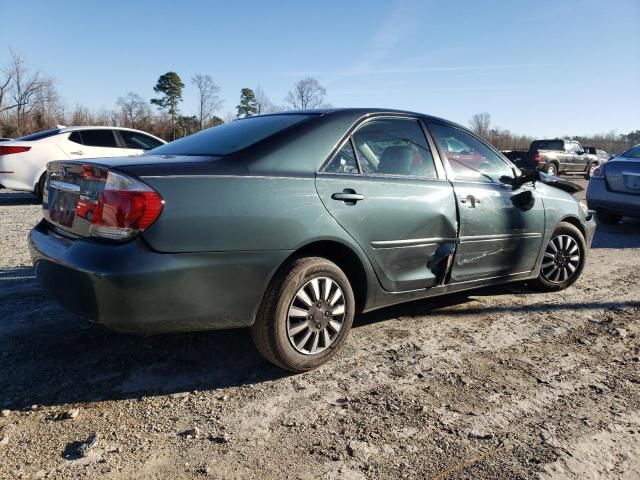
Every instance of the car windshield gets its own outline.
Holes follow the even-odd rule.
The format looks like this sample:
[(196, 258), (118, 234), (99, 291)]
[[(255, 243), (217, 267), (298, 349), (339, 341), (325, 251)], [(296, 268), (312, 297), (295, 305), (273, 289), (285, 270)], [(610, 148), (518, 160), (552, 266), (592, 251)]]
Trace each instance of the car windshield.
[(16, 139), (18, 141), (32, 141), (41, 139), (49, 137), (58, 134), (61, 130), (57, 128), (46, 130), (43, 131), (24, 136)]
[(205, 156), (218, 156), (229, 155), (252, 145), (310, 117), (306, 114), (280, 114), (274, 115), (252, 117), (234, 121), (202, 131), (172, 142), (149, 151), (148, 154), (157, 155), (182, 155)]
[(636, 145), (638, 146), (633, 147), (622, 154), (621, 157), (631, 158), (635, 158), (640, 159), (640, 145)]

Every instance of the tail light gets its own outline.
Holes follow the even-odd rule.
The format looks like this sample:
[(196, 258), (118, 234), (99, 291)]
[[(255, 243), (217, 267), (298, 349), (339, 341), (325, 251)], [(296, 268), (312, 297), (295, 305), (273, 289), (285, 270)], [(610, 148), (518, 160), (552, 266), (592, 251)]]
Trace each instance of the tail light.
[(142, 232), (152, 225), (159, 216), (164, 206), (164, 200), (155, 190), (140, 181), (121, 174), (109, 171), (104, 188), (99, 198), (91, 217), (90, 235), (97, 237), (118, 240), (124, 240)]
[(0, 155), (5, 155), (21, 153), (29, 151), (32, 148), (28, 146), (0, 146)]
[(591, 175), (591, 178), (600, 179), (604, 178), (605, 174), (604, 173), (604, 166), (597, 166), (593, 171)]
[(541, 156), (539, 151), (536, 151), (534, 155), (534, 163), (539, 164), (541, 160)]

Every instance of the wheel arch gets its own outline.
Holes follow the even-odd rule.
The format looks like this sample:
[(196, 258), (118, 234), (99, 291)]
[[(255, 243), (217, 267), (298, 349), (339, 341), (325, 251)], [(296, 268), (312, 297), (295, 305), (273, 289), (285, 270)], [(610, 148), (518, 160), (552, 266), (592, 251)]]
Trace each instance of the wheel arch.
[(344, 271), (351, 284), (356, 302), (356, 313), (362, 312), (366, 306), (371, 293), (370, 278), (370, 274), (367, 270), (365, 262), (367, 261), (350, 246), (341, 241), (333, 239), (322, 239), (313, 241), (302, 246), (297, 249), (283, 261), (278, 271), (287, 266), (291, 260), (302, 257), (311, 256), (316, 256), (325, 258), (333, 262)]
[[(581, 233), (585, 239), (585, 241), (587, 237), (585, 228), (580, 219), (572, 215), (567, 215), (559, 220), (558, 224), (562, 222), (568, 223), (576, 227)], [(557, 224), (554, 229), (557, 228)]]
[(40, 181), (42, 178), (44, 174), (45, 176), (47, 171), (46, 167), (44, 168), (39, 170), (34, 179), (33, 189), (33, 193), (42, 195), (42, 192), (39, 192), (39, 187)]

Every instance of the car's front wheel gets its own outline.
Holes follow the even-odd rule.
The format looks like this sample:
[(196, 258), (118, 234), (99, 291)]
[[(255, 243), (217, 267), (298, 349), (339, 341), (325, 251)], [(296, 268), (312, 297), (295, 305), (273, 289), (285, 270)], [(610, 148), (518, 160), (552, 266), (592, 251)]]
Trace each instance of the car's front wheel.
[(353, 292), (348, 279), (342, 270), (332, 262), (322, 257), (303, 257), (292, 261), (278, 272), (268, 288), (251, 331), (256, 348), (270, 362), (282, 368), (296, 372), (304, 372), (318, 367), (332, 358), (345, 341), (352, 324), (355, 310), (355, 302)]
[(592, 177), (593, 173), (598, 166), (599, 165), (595, 162), (592, 162), (589, 166), (586, 174), (585, 175), (585, 179), (588, 180)]
[(560, 222), (545, 249), (542, 264), (538, 278), (534, 282), (534, 287), (543, 291), (558, 291), (567, 288), (577, 280), (582, 272), (585, 264), (587, 249), (584, 237), (580, 230), (570, 223)]

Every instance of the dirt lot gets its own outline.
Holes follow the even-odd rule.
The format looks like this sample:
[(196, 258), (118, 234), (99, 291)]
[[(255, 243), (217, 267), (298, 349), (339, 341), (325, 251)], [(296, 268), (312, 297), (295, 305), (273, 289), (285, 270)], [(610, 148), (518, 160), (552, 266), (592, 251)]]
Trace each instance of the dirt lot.
[(630, 220), (614, 227), (599, 227), (584, 276), (570, 290), (554, 294), (535, 294), (516, 284), (403, 305), (359, 317), (344, 351), (330, 365), (305, 375), (290, 376), (263, 362), (254, 350), (246, 330), (145, 338), (118, 335), (84, 323), (57, 306), (35, 282), (26, 246), (27, 231), (40, 217), (39, 207), (29, 195), (0, 192), (0, 409), (0, 478), (267, 478), (332, 479), (437, 478), (509, 479), (526, 478), (640, 478), (640, 222)]

